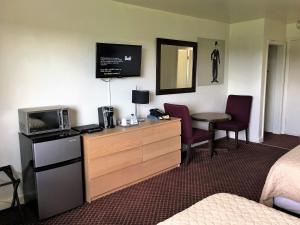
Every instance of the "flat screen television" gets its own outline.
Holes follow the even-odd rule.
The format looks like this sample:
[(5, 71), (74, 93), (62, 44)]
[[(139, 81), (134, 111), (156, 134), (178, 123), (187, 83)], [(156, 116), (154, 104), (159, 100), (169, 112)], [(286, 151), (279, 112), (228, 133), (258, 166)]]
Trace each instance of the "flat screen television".
[(96, 78), (100, 78), (129, 77), (140, 76), (142, 47), (141, 45), (128, 45), (118, 44), (100, 43), (96, 43)]

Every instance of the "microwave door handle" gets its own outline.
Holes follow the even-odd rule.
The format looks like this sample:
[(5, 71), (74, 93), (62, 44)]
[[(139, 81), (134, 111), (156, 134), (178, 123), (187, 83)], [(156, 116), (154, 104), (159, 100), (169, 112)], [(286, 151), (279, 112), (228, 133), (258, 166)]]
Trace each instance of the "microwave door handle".
[(63, 119), (62, 111), (59, 111), (59, 127), (62, 128), (63, 128), (63, 123), (62, 119)]

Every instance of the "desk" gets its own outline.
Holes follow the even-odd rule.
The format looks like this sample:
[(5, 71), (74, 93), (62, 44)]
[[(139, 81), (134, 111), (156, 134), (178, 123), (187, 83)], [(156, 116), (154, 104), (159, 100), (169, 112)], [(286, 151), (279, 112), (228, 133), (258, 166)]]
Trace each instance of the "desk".
[(191, 117), (193, 120), (198, 121), (208, 122), (208, 129), (211, 134), (213, 138), (213, 146), (214, 144), (215, 136), (215, 132), (214, 123), (216, 122), (220, 122), (224, 121), (231, 120), (231, 115), (225, 113), (207, 112), (203, 112), (205, 113), (200, 113), (192, 114)]

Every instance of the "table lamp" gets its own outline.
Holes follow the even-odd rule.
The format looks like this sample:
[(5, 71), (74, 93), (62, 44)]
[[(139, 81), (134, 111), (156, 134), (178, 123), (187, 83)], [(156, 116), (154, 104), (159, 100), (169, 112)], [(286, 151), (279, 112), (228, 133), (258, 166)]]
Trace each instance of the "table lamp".
[(145, 90), (132, 90), (132, 103), (135, 103), (135, 114), (137, 118), (138, 121), (141, 122), (145, 121), (145, 119), (143, 118), (138, 118), (137, 111), (137, 104), (148, 104), (149, 102), (149, 91)]

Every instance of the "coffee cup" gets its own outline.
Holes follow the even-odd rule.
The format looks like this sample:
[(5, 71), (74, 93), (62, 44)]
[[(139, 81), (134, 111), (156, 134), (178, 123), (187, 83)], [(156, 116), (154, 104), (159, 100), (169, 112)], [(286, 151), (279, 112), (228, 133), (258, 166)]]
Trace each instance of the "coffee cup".
[(122, 126), (126, 126), (127, 125), (127, 121), (126, 118), (122, 118), (121, 120), (121, 124)]

